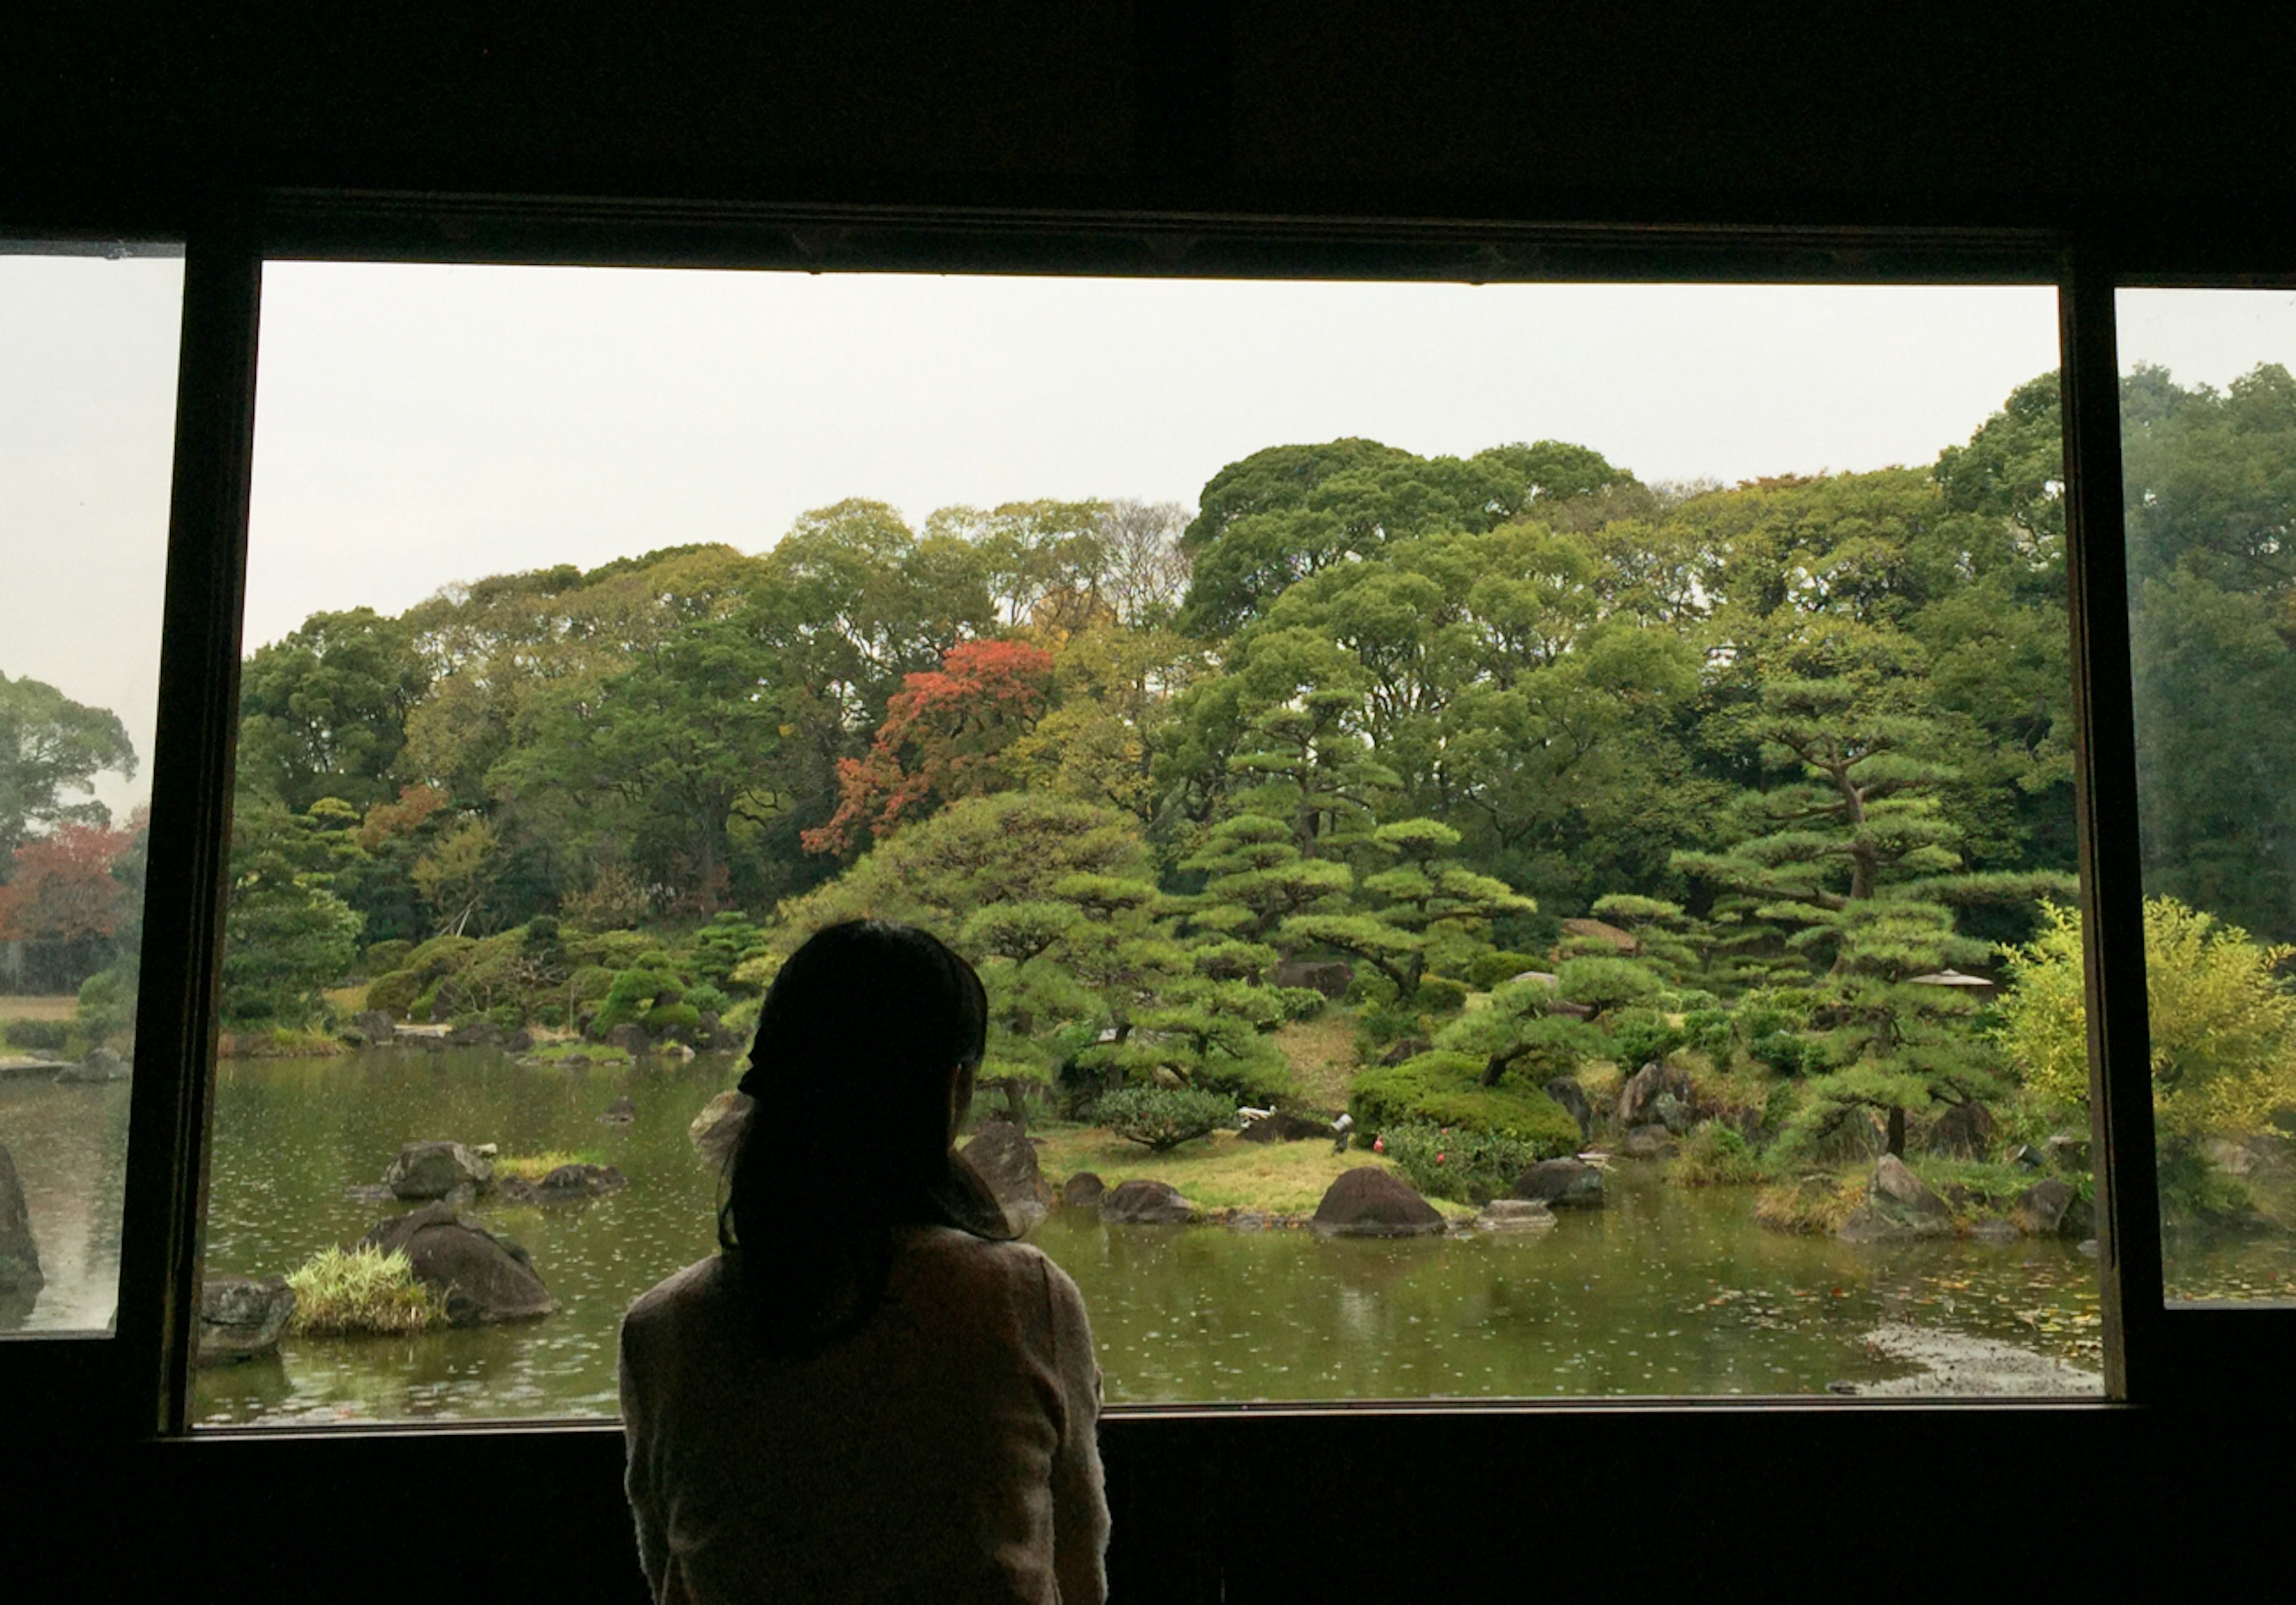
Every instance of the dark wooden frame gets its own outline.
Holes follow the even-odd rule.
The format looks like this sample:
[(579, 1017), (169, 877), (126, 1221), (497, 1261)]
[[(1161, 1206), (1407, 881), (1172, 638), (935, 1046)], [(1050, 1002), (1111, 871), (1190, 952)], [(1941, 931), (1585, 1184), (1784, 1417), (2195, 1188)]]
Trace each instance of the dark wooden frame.
[[(2296, 1332), (2296, 1310), (2236, 1306), (2163, 1310), (2144, 1002), (2112, 301), (2118, 282), (2243, 282), (2243, 242), (2228, 263), (2150, 260), (2146, 244), (2076, 220), (2051, 229), (1550, 225), (1483, 218), (978, 207), (674, 204), (556, 198), (283, 192), (205, 208), (187, 227), (185, 297), (147, 933), (117, 1338), (0, 1343), (0, 1391), (54, 1434), (117, 1445), (158, 1486), (253, 1465), (320, 1468), (321, 1481), (357, 1484), (436, 1464), (443, 1438), (504, 1468), (606, 1479), (619, 1454), (613, 1428), (593, 1423), (205, 1434), (184, 1439), (236, 702), (260, 267), (266, 257), (734, 266), (789, 268), (1470, 280), (1693, 278), (1753, 282), (2054, 282), (2061, 291), (2080, 825), (2109, 1399), (2023, 1404), (1670, 1400), (1113, 1411), (1106, 1427), (1122, 1557), (1183, 1598), (1282, 1575), (1274, 1550), (1226, 1545), (1201, 1510), (1157, 1494), (1156, 1477), (1263, 1501), (1266, 1468), (1294, 1459), (1339, 1465), (1461, 1457), (1485, 1470), (1538, 1475), (1546, 1442), (1734, 1456), (1784, 1470), (1808, 1456), (1902, 1450), (1909, 1429), (1941, 1459), (2027, 1429), (2109, 1456), (2136, 1454), (2152, 1421), (2206, 1418), (2264, 1381)], [(1314, 1506), (1278, 1501), (1292, 1520), (1312, 1521)]]

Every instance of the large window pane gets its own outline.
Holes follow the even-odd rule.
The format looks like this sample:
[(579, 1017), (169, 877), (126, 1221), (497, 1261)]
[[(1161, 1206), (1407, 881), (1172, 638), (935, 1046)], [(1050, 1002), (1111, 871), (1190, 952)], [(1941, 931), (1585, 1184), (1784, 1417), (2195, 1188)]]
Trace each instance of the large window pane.
[(2296, 678), (2296, 303), (2286, 291), (2123, 291), (2119, 297), (2123, 432), (2152, 1066), (2169, 1298), (2296, 1298), (2296, 1003), (2289, 967), (2296, 945), (2296, 748), (2282, 716)]
[[(207, 1237), (209, 1277), (294, 1275), (302, 1298), (278, 1356), (201, 1375), (196, 1417), (209, 1423), (611, 1413), (615, 1323), (635, 1294), (712, 1249), (718, 1175), (690, 1129), (730, 1085), (764, 984), (808, 929), (862, 911), (928, 924), (981, 966), (996, 1016), (971, 1151), (1007, 1185), (1013, 1217), (1084, 1286), (1113, 1401), (1687, 1393), (2094, 1391), (2098, 1363), (2079, 1080), (2062, 1091), (2062, 987), (2078, 987), (2054, 300), (2048, 290), (1156, 283), (280, 264), (266, 272), (233, 898)], [(402, 1280), (326, 1331), (340, 1247), (394, 1224), (463, 1177), (455, 1251), (532, 1271), (459, 1326)], [(1390, 1180), (1410, 1236), (1335, 1236), (1312, 1222)], [(1161, 1182), (1193, 1224), (1132, 1224), (1091, 1193)], [(803, 1107), (750, 1111), (800, 1142), (870, 1140), (809, 1128)]]
[(103, 1333), (114, 1316), (148, 817), (148, 760), (155, 719), (182, 269), (162, 248), (113, 249), (41, 255), (0, 246), (0, 545), (8, 569), (0, 590), (0, 1333)]

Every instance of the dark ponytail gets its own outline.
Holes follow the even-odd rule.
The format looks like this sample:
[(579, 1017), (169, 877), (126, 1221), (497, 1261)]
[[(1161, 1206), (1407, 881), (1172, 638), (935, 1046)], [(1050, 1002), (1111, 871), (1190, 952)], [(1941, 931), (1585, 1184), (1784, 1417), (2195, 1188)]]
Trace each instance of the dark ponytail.
[(767, 995), (740, 1090), (754, 1101), (729, 1160), (727, 1194), (719, 1212), (718, 1238), (766, 1347), (774, 1353), (810, 1354), (849, 1334), (873, 1314), (885, 1291), (898, 1226), (924, 1224), (950, 1225), (988, 1239), (1011, 1235), (995, 1198), (950, 1144), (948, 1097), (952, 1070), (978, 1069), (986, 1045), (987, 996), (973, 968), (933, 936), (909, 926), (871, 921), (835, 924), (815, 934), (785, 962)]

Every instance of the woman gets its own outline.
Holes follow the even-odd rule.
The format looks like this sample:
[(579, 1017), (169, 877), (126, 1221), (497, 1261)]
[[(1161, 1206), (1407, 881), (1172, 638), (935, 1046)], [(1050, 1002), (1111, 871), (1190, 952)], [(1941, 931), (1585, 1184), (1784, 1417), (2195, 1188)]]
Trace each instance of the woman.
[(627, 1445), (627, 1484), (644, 1568), (657, 1601), (1101, 1601), (1108, 1524), (1095, 1435), (1101, 1383), (1082, 1302), (1072, 1282), (1033, 1247), (1013, 1241), (994, 1198), (952, 1147), (986, 1044), (986, 997), (971, 966), (926, 932), (864, 921), (824, 929), (790, 957), (766, 998), (742, 1090), (755, 1101), (731, 1159), (717, 1256), (675, 1274), (636, 1302), (621, 1328), (620, 1389)]

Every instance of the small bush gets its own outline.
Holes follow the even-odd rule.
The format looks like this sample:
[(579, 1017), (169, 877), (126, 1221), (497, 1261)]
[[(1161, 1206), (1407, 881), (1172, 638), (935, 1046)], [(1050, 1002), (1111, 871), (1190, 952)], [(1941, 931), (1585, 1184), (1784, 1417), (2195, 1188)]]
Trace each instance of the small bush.
[(367, 947), (360, 961), (369, 977), (383, 975), (402, 969), (414, 951), (414, 944), (408, 940), (395, 938), (377, 942)]
[(496, 1180), (516, 1179), (537, 1183), (555, 1169), (570, 1165), (598, 1165), (603, 1162), (597, 1150), (577, 1151), (547, 1151), (529, 1155), (497, 1156), (491, 1161)]
[(79, 987), (74, 1023), (89, 1044), (101, 1044), (133, 1032), (136, 1003), (135, 988), (127, 964), (97, 971)]
[(1556, 1157), (1575, 1151), (1580, 1139), (1576, 1121), (1546, 1094), (1511, 1082), (1490, 1089), (1478, 1085), (1483, 1060), (1470, 1053), (1438, 1052), (1419, 1054), (1399, 1065), (1367, 1070), (1357, 1077), (1350, 1094), (1349, 1112), (1363, 1134), (1383, 1134), (1394, 1126), (1418, 1124), (1504, 1136), (1533, 1151), (1533, 1158)]
[(5, 1026), (6, 1039), (11, 1045), (31, 1052), (59, 1052), (63, 1051), (68, 1041), (69, 1027), (64, 1021), (29, 1020), (14, 1020)]
[(427, 978), (413, 970), (400, 970), (381, 975), (371, 980), (366, 989), (365, 999), (366, 1008), (389, 1013), (396, 1019), (407, 1016), (429, 984)]
[(1312, 987), (1287, 987), (1275, 988), (1276, 1002), (1285, 1020), (1298, 1021), (1316, 1019), (1325, 1011), (1328, 1002), (1324, 994)]
[(1667, 1180), (1681, 1186), (1744, 1185), (1765, 1180), (1765, 1172), (1739, 1130), (1720, 1121), (1708, 1121), (1691, 1134), (1668, 1168)]
[(298, 1335), (412, 1334), (445, 1324), (444, 1306), (432, 1290), (414, 1279), (407, 1257), (401, 1252), (384, 1253), (364, 1248), (351, 1250), (327, 1249), (284, 1278), (298, 1299), (290, 1327)]
[(1542, 963), (1536, 956), (1520, 952), (1495, 951), (1477, 956), (1467, 967), (1466, 979), (1475, 990), (1488, 991), (1520, 974), (1542, 970)]
[(667, 1032), (682, 1030), (690, 1032), (699, 1027), (700, 1011), (689, 1003), (682, 1001), (658, 1004), (645, 1012), (642, 1023), (649, 1033), (657, 1035)]
[(1463, 983), (1447, 977), (1429, 976), (1421, 979), (1414, 1000), (1414, 1008), (1421, 1012), (1430, 1014), (1456, 1013), (1464, 1008), (1470, 989)]
[(1483, 1061), (1470, 1053), (1433, 1052), (1417, 1055), (1398, 1065), (1369, 1069), (1358, 1075), (1350, 1090), (1349, 1110), (1357, 1127), (1367, 1135), (1380, 1134), (1390, 1125), (1409, 1121), (1419, 1100), (1442, 1091), (1463, 1091), (1474, 1085)]
[(1616, 1061), (1624, 1069), (1635, 1069), (1654, 1060), (1660, 1060), (1685, 1043), (1685, 1033), (1671, 1025), (1664, 1016), (1651, 1009), (1631, 1008), (1620, 1011), (1609, 1025)]
[(1792, 1031), (1778, 1030), (1751, 1040), (1747, 1046), (1750, 1056), (1775, 1073), (1784, 1076), (1800, 1076), (1810, 1064), (1809, 1044), (1800, 1036)]
[(1509, 1191), (1518, 1175), (1541, 1156), (1530, 1146), (1499, 1134), (1451, 1127), (1414, 1120), (1393, 1126), (1381, 1135), (1384, 1151), (1405, 1178), (1423, 1194), (1480, 1205)]
[(703, 981), (687, 989), (684, 1000), (699, 1013), (716, 1014), (722, 1019), (732, 1002), (729, 995), (717, 986)]
[(728, 1030), (747, 1034), (754, 1030), (762, 1008), (762, 997), (747, 997), (734, 1003), (721, 1016), (721, 1026)]
[(1798, 1233), (1829, 1234), (1838, 1229), (1865, 1199), (1865, 1183), (1857, 1176), (1817, 1173), (1765, 1187), (1755, 1196), (1754, 1218), (1760, 1224), (1774, 1230)]
[(1681, 1029), (1688, 1045), (1704, 1054), (1717, 1069), (1728, 1069), (1734, 1044), (1734, 1032), (1731, 1017), (1725, 1010), (1703, 1008), (1686, 1013)]
[(1117, 1135), (1161, 1153), (1187, 1141), (1234, 1126), (1238, 1107), (1232, 1097), (1201, 1090), (1151, 1087), (1119, 1089), (1099, 1099), (1095, 1119)]

